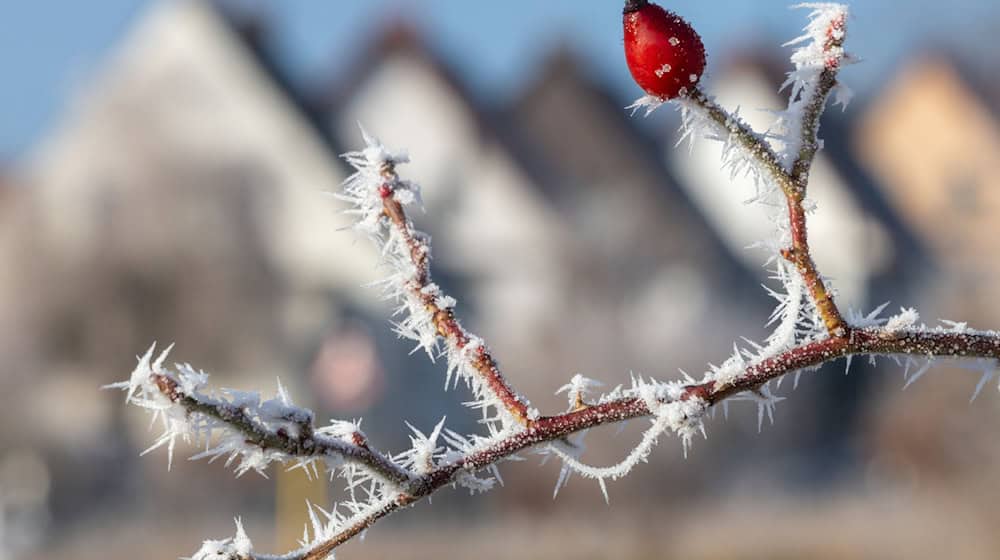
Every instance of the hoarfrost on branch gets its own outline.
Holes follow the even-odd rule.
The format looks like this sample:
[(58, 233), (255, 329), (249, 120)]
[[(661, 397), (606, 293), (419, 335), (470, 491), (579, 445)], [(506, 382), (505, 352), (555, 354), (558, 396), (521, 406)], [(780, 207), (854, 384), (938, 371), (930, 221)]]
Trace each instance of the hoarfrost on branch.
[[(567, 395), (566, 412), (544, 416), (510, 386), (484, 340), (465, 329), (455, 314), (457, 302), (432, 281), (430, 238), (414, 228), (405, 209), (420, 205), (420, 186), (399, 176), (397, 168), (409, 161), (405, 153), (392, 151), (363, 129), (364, 149), (344, 155), (355, 170), (338, 195), (349, 204), (355, 230), (374, 241), (389, 272), (376, 286), (395, 305), (394, 330), (433, 360), (445, 361), (444, 388), (465, 384), (473, 398), (467, 405), (481, 413), (483, 432), (463, 435), (447, 428), (444, 418), (429, 430), (409, 425), (411, 447), (393, 455), (371, 445), (356, 421), (334, 420), (319, 426), (312, 411), (297, 406), (279, 382), (275, 397), (266, 399), (258, 393), (209, 388), (207, 374), (186, 364), (165, 365), (170, 347), (154, 358), (154, 346), (141, 356), (128, 380), (107, 386), (125, 391), (125, 402), (147, 410), (163, 432), (147, 451), (166, 446), (170, 467), (177, 440), (204, 448), (192, 458), (223, 459), (239, 476), (252, 470), (264, 476), (273, 463), (345, 481), (345, 498), (329, 510), (307, 504), (310, 520), (298, 549), (274, 557), (257, 553), (238, 519), (234, 538), (205, 541), (192, 560), (314, 560), (332, 557), (334, 550), (384, 517), (450, 485), (481, 493), (502, 482), (498, 465), (530, 449), (563, 462), (555, 492), (575, 473), (597, 481), (607, 500), (607, 481), (621, 478), (646, 459), (663, 435), (677, 434), (687, 454), (695, 435), (704, 432), (705, 414), (718, 404), (743, 399), (756, 404), (758, 428), (784, 397), (775, 394), (782, 379), (839, 359), (857, 355), (886, 356), (900, 361), (908, 385), (920, 378), (940, 359), (956, 359), (981, 374), (973, 398), (996, 376), (1000, 347), (1000, 332), (971, 330), (965, 323), (948, 322), (932, 328), (922, 324), (914, 308), (883, 319), (884, 304), (868, 314), (837, 308), (833, 289), (817, 270), (809, 249), (806, 224), (809, 170), (820, 147), (819, 119), (831, 95), (845, 105), (850, 92), (839, 80), (839, 70), (854, 59), (844, 51), (849, 10), (841, 4), (801, 4), (811, 10), (804, 34), (790, 42), (793, 68), (782, 89), (789, 89), (789, 103), (766, 134), (758, 133), (695, 86), (674, 102), (683, 115), (681, 140), (703, 138), (724, 143), (723, 164), (733, 175), (748, 174), (758, 185), (753, 200), (772, 213), (775, 234), (760, 244), (770, 249), (773, 286), (767, 289), (778, 303), (767, 324), (774, 329), (762, 343), (744, 343), (718, 366), (708, 366), (699, 380), (685, 374), (681, 380), (663, 381), (633, 375), (630, 383), (600, 394), (601, 383), (578, 374), (558, 391)], [(623, 460), (605, 468), (581, 462), (587, 429), (640, 417), (648, 418), (651, 424)], [(667, 101), (646, 96), (629, 108), (651, 112)]]

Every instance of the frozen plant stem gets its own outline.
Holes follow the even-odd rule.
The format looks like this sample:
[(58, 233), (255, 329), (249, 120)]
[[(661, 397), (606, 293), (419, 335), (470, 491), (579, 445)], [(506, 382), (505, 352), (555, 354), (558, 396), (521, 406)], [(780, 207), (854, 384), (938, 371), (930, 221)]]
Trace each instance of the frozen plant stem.
[[(781, 190), (787, 211), (787, 231), (781, 230), (777, 251), (781, 257), (777, 274), (787, 289), (774, 316), (781, 321), (765, 344), (751, 352), (740, 349), (721, 366), (709, 368), (700, 379), (666, 382), (633, 377), (631, 386), (588, 398), (585, 393), (601, 385), (578, 374), (567, 386), (570, 407), (563, 413), (544, 417), (510, 386), (485, 343), (462, 326), (454, 313), (455, 302), (432, 281), (430, 239), (414, 228), (405, 208), (419, 201), (419, 188), (396, 172), (407, 157), (389, 152), (379, 141), (364, 132), (365, 149), (345, 155), (357, 172), (345, 182), (342, 198), (350, 203), (357, 230), (368, 235), (381, 250), (389, 272), (382, 284), (384, 296), (398, 305), (396, 331), (435, 358), (444, 357), (447, 364), (445, 387), (464, 381), (474, 397), (469, 406), (482, 410), (485, 434), (461, 435), (444, 428), (444, 419), (427, 435), (412, 427), (411, 448), (395, 456), (374, 450), (356, 423), (339, 421), (320, 427), (311, 411), (295, 406), (280, 384), (277, 397), (263, 402), (257, 393), (207, 390), (207, 375), (181, 363), (173, 371), (165, 367), (166, 351), (153, 361), (151, 348), (139, 361), (129, 380), (109, 386), (126, 391), (126, 402), (145, 408), (161, 421), (165, 432), (150, 449), (165, 445), (172, 454), (176, 439), (204, 443), (205, 450), (194, 458), (227, 456), (239, 475), (251, 469), (263, 474), (271, 463), (344, 478), (350, 497), (329, 512), (310, 506), (311, 523), (298, 549), (279, 556), (257, 554), (239, 522), (233, 539), (206, 542), (191, 560), (320, 560), (388, 515), (421, 500), (446, 486), (461, 486), (473, 493), (488, 491), (499, 478), (498, 465), (529, 449), (558, 457), (563, 463), (560, 485), (570, 471), (597, 480), (606, 494), (606, 479), (619, 479), (645, 458), (660, 436), (669, 432), (681, 437), (686, 451), (707, 410), (730, 399), (756, 400), (760, 419), (782, 398), (772, 395), (768, 382), (855, 355), (894, 356), (928, 360), (907, 382), (916, 381), (936, 358), (975, 360), (984, 373), (975, 392), (995, 376), (1000, 355), (1000, 332), (971, 330), (960, 322), (933, 328), (916, 324), (919, 317), (912, 308), (886, 320), (877, 318), (882, 307), (865, 317), (841, 314), (812, 258), (808, 241), (805, 203), (811, 165), (821, 146), (818, 134), (820, 117), (831, 93), (839, 87), (837, 72), (848, 59), (843, 49), (847, 8), (834, 4), (809, 4), (813, 11), (806, 35), (792, 43), (807, 42), (792, 55), (790, 104), (782, 119), (785, 135), (779, 138), (781, 150), (695, 87), (674, 100), (684, 109), (689, 133), (698, 123), (710, 137), (736, 147), (757, 179)], [(639, 417), (649, 417), (653, 423), (627, 458), (613, 467), (597, 468), (582, 464), (582, 431)], [(647, 97), (637, 105), (657, 106), (665, 100)], [(581, 433), (570, 446), (567, 437)]]
[(164, 396), (178, 404), (189, 414), (200, 414), (224, 423), (242, 436), (246, 444), (265, 450), (274, 450), (290, 457), (310, 457), (339, 456), (365, 465), (387, 480), (404, 487), (413, 480), (411, 474), (397, 465), (380, 453), (371, 449), (362, 433), (358, 431), (351, 433), (348, 442), (315, 434), (311, 414), (298, 416), (290, 415), (285, 419), (297, 427), (297, 432), (293, 435), (291, 430), (283, 429), (272, 430), (248, 413), (245, 407), (219, 401), (210, 401), (185, 392), (173, 376), (153, 371), (150, 376), (152, 381)]
[[(693, 88), (688, 95), (687, 99), (730, 137), (741, 145), (760, 165), (779, 188), (786, 199), (791, 238), (790, 246), (781, 250), (781, 256), (794, 265), (804, 281), (830, 335), (836, 337), (846, 336), (848, 332), (842, 315), (819, 273), (811, 255), (808, 239), (804, 203), (807, 190), (808, 174), (819, 142), (815, 138), (818, 122), (831, 87), (816, 88), (816, 99), (810, 100), (809, 107), (819, 107), (803, 120), (803, 133), (813, 136), (813, 142), (803, 142), (803, 146), (809, 145), (813, 148), (803, 148), (794, 166), (797, 171), (789, 172), (783, 167), (771, 146), (745, 123), (729, 113), (697, 87)], [(836, 70), (823, 72), (824, 80), (836, 82)]]
[(393, 196), (401, 182), (396, 170), (396, 162), (389, 157), (382, 165), (380, 173), (384, 181), (378, 191), (382, 201), (384, 212), (408, 249), (412, 263), (417, 272), (406, 287), (422, 302), (430, 316), (437, 333), (449, 344), (462, 351), (474, 343), (472, 367), (511, 415), (520, 423), (526, 425), (530, 422), (528, 408), (519, 396), (513, 391), (500, 371), (495, 360), (483, 343), (474, 341), (458, 322), (452, 307), (442, 306), (436, 289), (431, 288), (429, 243), (417, 237), (402, 204)]

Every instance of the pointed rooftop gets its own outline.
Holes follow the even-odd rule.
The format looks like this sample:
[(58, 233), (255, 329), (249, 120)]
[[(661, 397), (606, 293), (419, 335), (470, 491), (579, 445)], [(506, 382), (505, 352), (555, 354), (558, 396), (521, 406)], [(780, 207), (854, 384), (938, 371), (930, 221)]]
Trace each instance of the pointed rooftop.
[(884, 186), (891, 202), (930, 249), (948, 275), (938, 283), (938, 296), (946, 312), (988, 318), (1000, 314), (1000, 305), (989, 303), (995, 301), (995, 287), (1000, 281), (1000, 269), (986, 256), (1000, 253), (1000, 227), (995, 217), (1000, 210), (1000, 126), (997, 100), (992, 97), (988, 81), (978, 77), (953, 56), (945, 52), (924, 52), (907, 62), (865, 109), (854, 130), (857, 157)]
[[(107, 224), (86, 201), (106, 197), (132, 197), (162, 189), (167, 202), (183, 204), (179, 191), (211, 193), (229, 184), (260, 187), (260, 193), (246, 196), (273, 196), (274, 210), (261, 219), (269, 257), (298, 282), (337, 287), (373, 303), (372, 295), (356, 287), (367, 281), (375, 258), (345, 235), (331, 235), (339, 223), (333, 220), (336, 204), (321, 192), (336, 190), (345, 175), (317, 114), (306, 107), (266, 49), (266, 31), (260, 23), (250, 19), (234, 19), (211, 1), (180, 0), (155, 3), (131, 30), (102, 69), (83, 87), (60, 124), (35, 152), (31, 166), (44, 200), (51, 201), (53, 237), (72, 244), (71, 254), (86, 255), (99, 249), (100, 230)], [(128, 212), (129, 218), (155, 224), (173, 205), (165, 204), (141, 219), (142, 212)], [(329, 259), (334, 253), (347, 260)], [(343, 266), (343, 262), (356, 262), (357, 266)]]

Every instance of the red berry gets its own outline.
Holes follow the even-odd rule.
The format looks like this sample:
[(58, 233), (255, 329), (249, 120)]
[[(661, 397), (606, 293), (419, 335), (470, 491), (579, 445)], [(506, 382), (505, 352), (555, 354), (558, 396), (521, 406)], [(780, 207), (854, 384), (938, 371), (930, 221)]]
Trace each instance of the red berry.
[(636, 83), (649, 94), (662, 99), (676, 98), (697, 84), (705, 68), (706, 60), (704, 46), (697, 32), (684, 20), (676, 14), (646, 0), (626, 0), (623, 16), (625, 53), (628, 66)]

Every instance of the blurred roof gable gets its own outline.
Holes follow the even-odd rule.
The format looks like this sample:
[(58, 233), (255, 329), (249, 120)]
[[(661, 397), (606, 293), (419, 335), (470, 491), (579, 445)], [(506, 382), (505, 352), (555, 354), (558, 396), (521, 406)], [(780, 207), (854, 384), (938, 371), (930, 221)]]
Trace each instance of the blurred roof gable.
[(296, 85), (290, 74), (281, 63), (276, 55), (273, 44), (273, 31), (266, 14), (263, 8), (256, 10), (223, 0), (211, 0), (205, 3), (214, 10), (222, 22), (226, 24), (236, 38), (246, 47), (247, 53), (253, 57), (262, 73), (276, 89), (286, 96), (300, 116), (327, 145), (333, 153), (338, 154), (344, 151), (331, 133), (325, 108), (318, 103), (315, 97)]
[(548, 178), (543, 164), (530, 151), (526, 150), (516, 128), (511, 126), (500, 111), (480, 98), (457, 73), (447, 57), (435, 50), (415, 23), (400, 17), (394, 17), (385, 22), (369, 43), (360, 49), (360, 53), (343, 73), (329, 77), (310, 93), (311, 105), (321, 112), (329, 126), (341, 117), (348, 104), (358, 96), (372, 74), (388, 61), (397, 57), (405, 57), (428, 72), (454, 96), (471, 117), (480, 142), (488, 139), (498, 143), (537, 184), (545, 184)]

